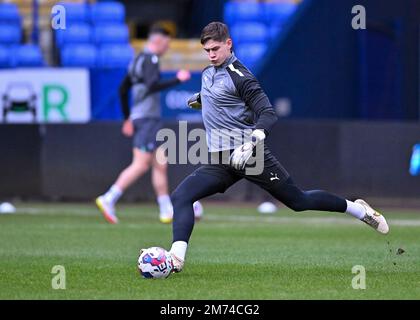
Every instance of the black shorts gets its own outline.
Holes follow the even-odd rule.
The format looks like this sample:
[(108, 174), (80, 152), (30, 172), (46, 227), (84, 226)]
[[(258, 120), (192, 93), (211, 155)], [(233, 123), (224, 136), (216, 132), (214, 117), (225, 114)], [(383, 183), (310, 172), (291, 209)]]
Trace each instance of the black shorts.
[(141, 119), (137, 119), (133, 120), (135, 130), (133, 138), (133, 147), (145, 152), (154, 152), (164, 141), (157, 141), (156, 136), (159, 130), (163, 128), (163, 124), (161, 119), (151, 118), (143, 118)]
[[(254, 183), (269, 192), (273, 188), (275, 188), (287, 181), (290, 177), (290, 175), (277, 159), (274, 157), (269, 149), (265, 146), (264, 151), (264, 167), (262, 173), (258, 175), (247, 175), (245, 170), (236, 170), (228, 164), (213, 164), (203, 165), (193, 172), (192, 175), (205, 177), (209, 175), (217, 178), (220, 182), (217, 192), (224, 192), (235, 183), (243, 178)], [(210, 155), (210, 157), (215, 156), (220, 158), (225, 157), (220, 152), (218, 156), (217, 154)]]

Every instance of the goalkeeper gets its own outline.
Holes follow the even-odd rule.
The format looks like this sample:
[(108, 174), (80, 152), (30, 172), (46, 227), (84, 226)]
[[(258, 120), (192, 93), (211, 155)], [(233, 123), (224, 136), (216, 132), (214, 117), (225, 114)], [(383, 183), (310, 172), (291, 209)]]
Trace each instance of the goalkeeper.
[[(389, 229), (385, 218), (360, 199), (353, 202), (322, 190), (302, 191), (294, 182), (289, 174), (264, 145), (264, 140), (277, 120), (277, 116), (268, 98), (251, 72), (237, 59), (232, 51), (232, 42), (226, 25), (219, 22), (212, 22), (202, 30), (201, 43), (212, 64), (203, 70), (201, 91), (189, 100), (190, 107), (201, 108), (207, 137), (210, 158), (222, 160), (222, 163), (203, 165), (186, 177), (171, 195), (174, 210), (173, 231), (173, 243), (170, 251), (173, 258), (175, 272), (180, 272), (183, 266), (189, 240), (194, 224), (193, 202), (219, 192), (223, 193), (232, 185), (243, 178), (257, 184), (294, 211), (314, 210), (346, 213), (364, 222), (382, 234), (388, 233)], [(255, 150), (259, 148), (263, 151), (263, 167), (260, 174), (248, 175), (246, 169)], [(231, 133), (228, 139), (214, 139), (214, 132), (229, 128)], [(251, 132), (249, 141), (238, 144), (238, 132)]]

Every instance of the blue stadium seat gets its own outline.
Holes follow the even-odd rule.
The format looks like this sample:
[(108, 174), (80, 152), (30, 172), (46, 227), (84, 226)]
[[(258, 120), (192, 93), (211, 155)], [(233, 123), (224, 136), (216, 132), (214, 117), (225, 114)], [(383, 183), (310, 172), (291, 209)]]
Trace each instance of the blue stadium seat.
[(5, 24), (11, 24), (19, 26), (21, 25), (21, 19), (17, 5), (13, 3), (1, 3), (0, 6), (0, 23)]
[(257, 42), (255, 43), (243, 43), (238, 45), (235, 50), (235, 53), (238, 57), (247, 67), (251, 68), (260, 60), (261, 60), (267, 50), (267, 44), (263, 42)]
[(269, 36), (269, 30), (264, 23), (256, 22), (237, 22), (232, 26), (230, 31), (232, 39), (233, 39), (234, 43), (243, 42), (260, 42), (268, 40)]
[(15, 66), (20, 67), (36, 67), (43, 66), (44, 62), (41, 50), (39, 46), (30, 44), (28, 44), (17, 47), (14, 51)]
[(0, 46), (0, 68), (8, 68), (12, 67), (12, 55), (11, 51), (8, 47), (2, 46)]
[(91, 68), (96, 67), (97, 55), (97, 50), (95, 46), (90, 44), (78, 44), (74, 45), (68, 45), (63, 48), (61, 52), (61, 62), (62, 66), (71, 67), (84, 67)]
[(230, 1), (225, 4), (224, 9), (224, 21), (229, 25), (233, 24), (238, 21), (263, 21), (265, 17), (264, 16), (264, 9), (261, 3), (251, 2)]
[(20, 26), (5, 24), (1, 24), (0, 27), (1, 32), (0, 33), (0, 45), (12, 45), (17, 44), (21, 42), (22, 32)]
[(101, 24), (116, 23), (120, 24), (125, 22), (125, 8), (123, 4), (118, 2), (104, 2), (92, 4), (91, 9), (91, 19), (92, 23), (96, 25)]
[(269, 26), (269, 35), (270, 39), (275, 39), (280, 33), (283, 28), (283, 24), (278, 24), (274, 23), (270, 25)]
[(111, 24), (109, 25), (100, 25), (95, 27), (94, 34), (95, 42), (98, 44), (116, 43), (120, 43), (120, 44), (129, 42), (129, 34), (128, 27), (124, 24)]
[(66, 14), (66, 28), (70, 23), (75, 22), (88, 22), (90, 17), (90, 8), (88, 4), (82, 3), (75, 3), (61, 2), (56, 4), (64, 6)]
[(92, 42), (93, 37), (93, 33), (92, 28), (89, 24), (85, 23), (76, 23), (69, 26), (65, 29), (61, 29), (56, 31), (56, 37), (57, 45), (60, 47), (67, 44), (89, 43)]
[(128, 44), (121, 44), (123, 45), (115, 44), (109, 45), (104, 45), (100, 47), (98, 55), (98, 67), (107, 68), (127, 68), (130, 62), (134, 57), (134, 49)]
[(267, 22), (271, 24), (272, 23), (284, 23), (293, 13), (296, 9), (298, 5), (293, 3), (265, 3), (264, 5), (265, 17)]

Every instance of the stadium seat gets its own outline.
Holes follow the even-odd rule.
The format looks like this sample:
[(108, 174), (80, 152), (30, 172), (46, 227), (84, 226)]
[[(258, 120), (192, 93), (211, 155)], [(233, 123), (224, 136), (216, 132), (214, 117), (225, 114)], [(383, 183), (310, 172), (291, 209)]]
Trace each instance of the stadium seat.
[(90, 12), (89, 8), (90, 8), (88, 4), (80, 3), (59, 2), (61, 3), (57, 3), (57, 5), (63, 5), (65, 9), (66, 15), (66, 27), (69, 23), (78, 22), (88, 22), (90, 17)]
[(123, 45), (115, 44), (109, 45), (104, 45), (100, 47), (98, 55), (98, 67), (107, 68), (126, 68), (134, 56), (134, 49), (128, 44), (121, 44)]
[(113, 23), (111, 24), (119, 23), (117, 24), (124, 23), (125, 19), (125, 8), (123, 4), (118, 2), (104, 2), (100, 3), (96, 3), (91, 5), (91, 19), (92, 23), (96, 25), (102, 24), (106, 24)]
[(274, 24), (269, 25), (269, 35), (270, 39), (274, 39), (278, 36), (281, 31), (283, 27), (283, 24), (278, 23), (280, 24), (272, 23)]
[(112, 24), (108, 25), (104, 25), (96, 26), (94, 32), (94, 39), (97, 44), (118, 43), (122, 44), (129, 42), (129, 34), (128, 27), (124, 24)]
[(225, 4), (224, 11), (224, 21), (229, 25), (233, 24), (240, 21), (264, 21), (264, 9), (262, 4), (254, 2), (248, 2), (230, 1)]
[(268, 40), (269, 36), (269, 30), (264, 23), (256, 22), (236, 22), (231, 28), (231, 35), (235, 43), (241, 42), (260, 42)]
[(0, 68), (8, 68), (12, 67), (12, 62), (11, 58), (12, 56), (11, 51), (8, 47), (2, 46), (0, 46)]
[(60, 47), (67, 44), (73, 44), (88, 43), (92, 42), (93, 35), (92, 29), (90, 25), (86, 23), (79, 23), (77, 24), (73, 24), (65, 29), (61, 29), (56, 31), (56, 37), (57, 45)]
[(74, 45), (68, 45), (64, 47), (61, 52), (61, 62), (62, 66), (71, 67), (84, 67), (91, 68), (96, 67), (97, 54), (97, 50), (95, 46), (90, 44), (78, 44)]
[(17, 44), (21, 42), (22, 32), (20, 26), (4, 24), (1, 24), (0, 27), (1, 32), (0, 33), (0, 45), (12, 45)]
[(44, 62), (41, 50), (39, 46), (30, 44), (28, 44), (17, 47), (14, 51), (15, 66), (20, 67), (34, 67), (43, 66)]
[(285, 22), (297, 8), (297, 4), (293, 3), (265, 3), (264, 6), (265, 18), (268, 24), (269, 23), (277, 23), (275, 24), (281, 23), (281, 24)]
[(3, 24), (10, 24), (18, 26), (22, 25), (21, 24), (21, 19), (17, 5), (13, 3), (1, 3), (0, 6), (0, 23)]
[(267, 50), (267, 44), (264, 42), (257, 42), (255, 43), (245, 43), (239, 44), (236, 48), (235, 52), (238, 57), (247, 67), (251, 68), (260, 60), (261, 60)]

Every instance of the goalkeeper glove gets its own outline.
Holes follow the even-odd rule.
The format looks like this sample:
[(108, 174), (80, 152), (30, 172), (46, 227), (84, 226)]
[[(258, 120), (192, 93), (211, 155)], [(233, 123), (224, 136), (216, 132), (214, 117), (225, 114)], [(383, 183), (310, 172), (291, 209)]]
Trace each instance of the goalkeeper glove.
[(193, 109), (201, 109), (201, 98), (200, 93), (195, 93), (193, 96), (188, 99), (188, 106)]
[(263, 130), (257, 129), (252, 132), (251, 137), (251, 141), (243, 144), (235, 149), (232, 153), (230, 157), (230, 165), (237, 170), (243, 170), (246, 164), (252, 156), (254, 148), (256, 145), (265, 139), (265, 134)]

